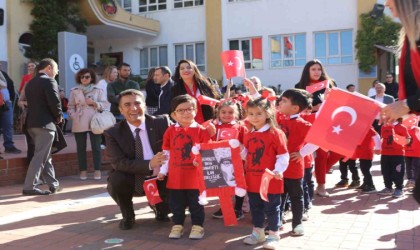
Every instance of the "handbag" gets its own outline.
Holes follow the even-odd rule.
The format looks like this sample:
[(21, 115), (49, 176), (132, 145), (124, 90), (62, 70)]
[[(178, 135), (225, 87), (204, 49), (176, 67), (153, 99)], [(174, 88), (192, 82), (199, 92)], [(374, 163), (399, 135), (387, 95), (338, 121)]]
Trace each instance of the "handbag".
[(63, 149), (67, 147), (67, 143), (65, 139), (64, 135), (59, 125), (55, 124), (56, 128), (55, 134), (53, 142), (51, 149), (51, 154), (53, 154), (57, 153)]
[(105, 111), (97, 111), (92, 118), (90, 125), (92, 133), (97, 134), (103, 134), (104, 131), (109, 128), (113, 126), (116, 122), (116, 120), (114, 116), (111, 112), (107, 111), (103, 110)]

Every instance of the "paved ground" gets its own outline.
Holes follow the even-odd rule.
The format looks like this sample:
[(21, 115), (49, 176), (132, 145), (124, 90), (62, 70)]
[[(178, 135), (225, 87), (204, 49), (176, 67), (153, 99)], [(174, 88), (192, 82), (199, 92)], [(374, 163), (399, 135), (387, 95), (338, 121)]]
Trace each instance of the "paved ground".
[[(136, 216), (136, 225), (132, 230), (122, 231), (118, 229), (118, 222), (121, 217), (117, 207), (106, 192), (106, 180), (96, 181), (92, 180), (80, 181), (76, 175), (59, 179), (64, 189), (61, 193), (49, 196), (21, 196), (21, 185), (17, 185), (0, 188), (0, 249), (171, 249), (258, 249), (260, 246), (252, 247), (243, 245), (242, 240), (252, 230), (250, 214), (235, 227), (224, 227), (222, 220), (211, 219), (211, 215), (218, 207), (215, 199), (206, 207), (205, 236), (203, 240), (193, 241), (188, 239), (190, 224), (189, 216), (186, 223), (187, 233), (181, 240), (168, 240), (171, 223), (157, 223), (151, 211), (147, 206), (145, 198), (135, 198)], [(313, 209), (310, 210), (310, 221), (304, 222), (305, 235), (301, 237), (290, 236), (291, 222), (286, 223), (281, 235), (281, 249), (404, 249), (416, 250), (420, 248), (420, 212), (419, 207), (410, 194), (398, 199), (387, 197), (381, 197), (375, 194), (367, 195), (358, 193), (354, 190), (332, 188), (339, 178), (339, 173), (336, 169), (333, 174), (327, 175), (327, 186), (333, 195), (329, 198), (316, 197)], [(373, 169), (374, 179), (377, 188), (384, 187), (377, 162)]]

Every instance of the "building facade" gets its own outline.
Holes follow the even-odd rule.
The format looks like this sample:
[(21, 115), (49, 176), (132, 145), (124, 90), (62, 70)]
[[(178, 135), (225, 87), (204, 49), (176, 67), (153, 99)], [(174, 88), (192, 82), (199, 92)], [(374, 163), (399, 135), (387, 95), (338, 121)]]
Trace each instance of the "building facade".
[[(116, 0), (119, 5), (116, 13), (111, 16), (101, 13), (99, 0), (81, 0), (82, 14), (89, 20), (88, 34), (90, 60), (97, 64), (106, 59), (115, 62), (123, 61), (131, 64), (133, 73), (145, 77), (149, 68), (161, 65), (167, 65), (173, 70), (180, 59), (185, 58), (193, 60), (206, 75), (224, 82), (220, 54), (223, 50), (236, 49), (243, 50), (247, 76), (259, 76), (264, 85), (281, 86), (282, 89), (291, 88), (299, 81), (303, 67), (307, 61), (316, 58), (322, 61), (329, 75), (336, 80), (339, 87), (345, 87), (348, 83), (356, 84), (361, 93), (366, 92), (376, 75), (364, 75), (359, 72), (356, 56), (355, 42), (360, 14), (371, 11), (376, 0), (256, 0)], [(6, 9), (6, 20), (7, 24), (0, 27), (0, 44), (6, 43), (9, 53), (0, 52), (0, 61), (7, 62), (9, 72), (17, 80), (22, 75), (23, 65), (28, 59), (24, 58), (14, 44), (20, 33), (27, 32), (31, 15), (25, 24), (14, 24), (17, 17), (11, 17), (7, 12), (17, 8), (22, 8), (26, 11), (30, 10), (29, 4), (21, 1), (12, 1), (0, 0), (0, 7)]]

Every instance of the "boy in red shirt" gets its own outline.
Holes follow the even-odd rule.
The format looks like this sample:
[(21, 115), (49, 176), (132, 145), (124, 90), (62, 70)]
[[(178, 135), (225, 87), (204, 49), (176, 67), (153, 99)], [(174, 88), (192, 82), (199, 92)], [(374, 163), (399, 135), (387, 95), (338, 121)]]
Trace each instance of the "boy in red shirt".
[[(291, 157), (289, 161), (289, 166), (283, 174), (284, 178), (284, 185), (285, 189), (282, 199), (282, 210), (284, 210), (285, 201), (287, 200), (287, 196), (290, 196), (293, 217), (292, 222), (292, 235), (299, 236), (304, 234), (302, 220), (304, 205), (302, 182), (304, 175), (305, 162), (302, 157), (296, 158), (292, 157), (293, 153), (299, 153), (305, 144), (305, 137), (311, 126), (311, 124), (300, 117), (299, 114), (308, 107), (311, 102), (311, 96), (307, 91), (299, 89), (288, 89), (282, 95), (277, 110), (283, 114), (290, 117), (289, 119), (279, 119), (279, 126), (283, 131), (287, 138), (287, 147)], [(312, 150), (314, 151), (317, 147), (313, 145)]]
[[(408, 144), (410, 140), (410, 136), (409, 135), (406, 127), (401, 124), (401, 119), (391, 124), (382, 125), (381, 130), (382, 143), (381, 148), (381, 172), (383, 176), (385, 187), (384, 189), (378, 192), (378, 195), (391, 195), (396, 198), (403, 196), (403, 183), (405, 171), (404, 148), (403, 146), (395, 142), (395, 134), (406, 138)], [(392, 188), (393, 182), (396, 187), (394, 191)]]
[(172, 99), (171, 106), (171, 115), (177, 123), (169, 127), (164, 135), (162, 148), (169, 159), (161, 168), (157, 178), (162, 181), (166, 175), (168, 176), (167, 187), (170, 191), (169, 202), (170, 209), (173, 214), (172, 218), (174, 225), (169, 236), (172, 239), (180, 239), (184, 232), (185, 209), (188, 205), (191, 214), (192, 226), (191, 232), (189, 236), (190, 239), (201, 239), (204, 235), (204, 230), (203, 226), (205, 215), (203, 206), (199, 204), (199, 190), (200, 184), (198, 168), (193, 165), (194, 156), (191, 151), (192, 147), (198, 143), (206, 143), (211, 140), (208, 131), (194, 120), (197, 110), (197, 104), (195, 99), (188, 95), (181, 95)]
[(406, 175), (408, 180), (405, 186), (405, 190), (412, 190), (415, 186), (415, 181), (420, 175), (420, 153), (419, 155), (420, 149), (420, 128), (417, 126), (419, 121), (419, 117), (418, 116), (411, 118), (411, 124), (407, 124), (408, 133), (411, 137), (411, 140), (409, 144), (405, 145), (405, 151), (406, 171)]

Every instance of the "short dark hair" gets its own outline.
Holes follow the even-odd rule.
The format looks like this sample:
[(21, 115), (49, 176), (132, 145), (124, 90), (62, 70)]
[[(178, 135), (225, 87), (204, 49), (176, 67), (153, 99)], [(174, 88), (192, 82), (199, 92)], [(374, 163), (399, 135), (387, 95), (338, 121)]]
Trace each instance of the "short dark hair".
[(49, 58), (45, 58), (43, 59), (39, 62), (39, 63), (36, 68), (36, 71), (39, 71), (44, 69), (49, 66), (54, 66), (54, 64), (57, 64), (53, 59)]
[(87, 73), (89, 73), (91, 77), (91, 79), (90, 83), (96, 84), (96, 76), (95, 72), (91, 69), (87, 68), (82, 68), (76, 73), (75, 77), (75, 81), (79, 84), (81, 84), (81, 77)]
[(197, 103), (195, 99), (189, 95), (187, 94), (183, 94), (185, 95), (180, 95), (173, 98), (171, 102), (171, 113), (175, 111), (178, 106), (183, 103), (191, 103), (196, 110), (197, 106)]
[(354, 87), (356, 86), (354, 84), (350, 84), (346, 86), (346, 89), (349, 90), (349, 88)]
[(122, 91), (118, 96), (118, 104), (120, 105), (121, 100), (123, 96), (133, 95), (136, 96), (140, 96), (143, 102), (145, 102), (145, 100), (144, 96), (142, 92), (136, 89), (129, 89)]
[(283, 92), (281, 96), (289, 99), (293, 105), (295, 105), (299, 106), (299, 112), (301, 112), (306, 109), (308, 108), (312, 101), (312, 95), (308, 92), (306, 90), (293, 88), (294, 89), (289, 89)]
[(130, 64), (124, 62), (122, 63), (119, 65), (118, 64), (117, 70), (122, 70), (120, 69), (124, 66), (131, 68)]
[(161, 70), (163, 74), (169, 74), (169, 77), (173, 76), (172, 75), (172, 73), (169, 67), (165, 66), (158, 66), (160, 67), (156, 67), (155, 70)]

